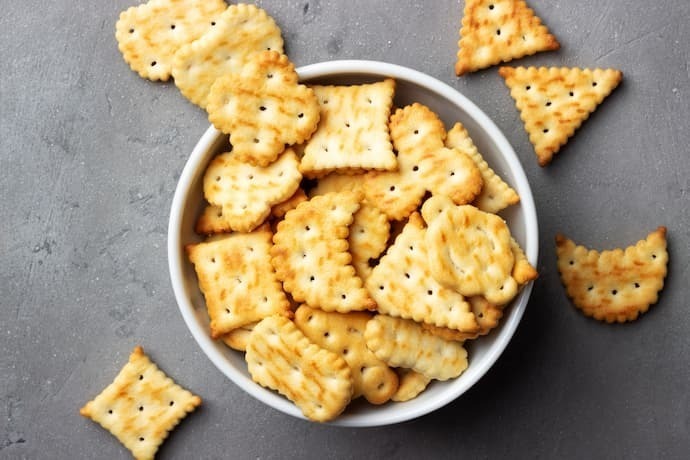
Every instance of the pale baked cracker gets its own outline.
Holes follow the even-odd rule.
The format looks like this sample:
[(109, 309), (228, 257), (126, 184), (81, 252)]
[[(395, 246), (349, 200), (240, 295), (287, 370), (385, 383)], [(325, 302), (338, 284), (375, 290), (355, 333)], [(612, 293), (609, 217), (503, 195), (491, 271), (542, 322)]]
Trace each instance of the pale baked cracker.
[(515, 260), (511, 246), (511, 234), (504, 220), (497, 215), (484, 212), (470, 205), (456, 206), (446, 197), (430, 197), (422, 207), (422, 214), (428, 226), (425, 239), (428, 250), (428, 265), (433, 277), (442, 284), (466, 296), (483, 295), (489, 302), (499, 305), (509, 302), (517, 294), (518, 284), (511, 275)]
[(409, 368), (430, 378), (444, 381), (458, 376), (468, 367), (467, 354), (461, 343), (454, 341), (447, 341), (428, 332), (419, 323), (412, 321), (380, 314), (376, 316), (367, 323), (365, 334), (366, 345), (377, 357), (391, 366)]
[(413, 213), (402, 231), (364, 283), (377, 304), (377, 311), (385, 314), (469, 332), (477, 330), (478, 326), (469, 304), (462, 295), (438, 283), (430, 274), (428, 263), (428, 252), (425, 240), (426, 229), (419, 214)]
[(657, 302), (659, 293), (664, 285), (664, 279), (667, 273), (668, 254), (666, 243), (666, 227), (659, 227), (636, 244), (625, 249), (606, 250), (601, 252), (590, 250), (583, 246), (576, 246), (574, 242), (560, 234), (556, 236), (556, 250), (558, 267), (566, 292), (573, 302), (585, 315), (611, 323), (615, 321), (622, 322), (635, 320), (639, 314), (647, 311), (651, 305)]
[(395, 170), (397, 164), (390, 140), (388, 122), (393, 101), (395, 82), (392, 78), (377, 83), (348, 86), (312, 86), (319, 102), (320, 110), (320, 120), (318, 128), (306, 145), (300, 168), (306, 177), (319, 177), (330, 172), (355, 169), (376, 170)]
[(385, 214), (376, 207), (365, 201), (361, 204), (360, 209), (354, 214), (354, 218), (348, 238), (350, 252), (352, 256), (352, 264), (358, 276), (364, 281), (371, 275), (372, 269), (370, 265), (370, 261), (376, 259), (385, 251), (389, 237), (390, 225)]
[(469, 203), (480, 193), (482, 186), (481, 173), (472, 159), (463, 152), (444, 147), (446, 132), (442, 122), (429, 108), (417, 102), (402, 109), (398, 109), (392, 117), (390, 123), (391, 137), (398, 154), (398, 170), (393, 172), (375, 172), (367, 174), (364, 184), (365, 196), (368, 202), (378, 207), (391, 219), (400, 220), (410, 215), (420, 204), (427, 190), (432, 194), (448, 196), (457, 204)]
[(376, 305), (362, 285), (362, 281), (356, 274), (351, 262), (351, 256), (348, 251), (348, 241), (349, 227), (353, 220), (353, 216), (360, 208), (361, 195), (353, 192), (341, 192), (317, 196), (298, 205), (296, 209), (289, 211), (284, 220), (279, 223), (273, 240), (275, 244), (271, 250), (272, 262), (278, 277), (283, 283), (284, 289), (291, 294), (295, 300), (328, 311), (337, 311), (343, 313), (350, 311), (373, 309)]
[(175, 53), (172, 66), (172, 73), (176, 85), (184, 96), (193, 103), (205, 109), (210, 88), (217, 78), (228, 74), (238, 74), (247, 63), (251, 54), (265, 50), (273, 50), (283, 53), (283, 41), (280, 30), (273, 19), (264, 10), (253, 5), (241, 3), (229, 6), (216, 20), (214, 28), (197, 40), (182, 47)]
[(622, 72), (611, 69), (586, 69), (558, 67), (545, 68), (501, 67), (498, 73), (504, 78), (519, 111), (527, 132), (534, 147), (540, 165), (545, 166), (596, 108), (622, 81)]
[(158, 368), (145, 354), (141, 346), (137, 346), (131, 354), (128, 361), (113, 381), (97, 396), (80, 409), (80, 414), (98, 423), (112, 434), (139, 460), (153, 459), (159, 447), (173, 428), (202, 402), (200, 397), (195, 395), (178, 385)]
[(293, 65), (286, 56), (276, 51), (263, 51), (251, 55), (238, 74), (228, 74), (218, 78), (213, 84), (208, 97), (207, 108), (210, 122), (223, 133), (229, 134), (234, 153), (239, 160), (260, 166), (266, 166), (276, 160), (286, 145), (300, 144), (310, 137), (316, 128), (319, 120), (319, 107), (313, 89), (298, 83), (298, 77)]
[(401, 368), (397, 368), (396, 373), (398, 374), (399, 382), (398, 390), (396, 392), (390, 399), (397, 402), (404, 402), (413, 399), (425, 390), (432, 379), (422, 374), (409, 369)]
[(475, 198), (471, 204), (483, 211), (493, 213), (497, 213), (511, 205), (517, 204), (520, 199), (516, 191), (512, 188), (498, 175), (493, 170), (478, 151), (467, 131), (462, 124), (458, 122), (453, 127), (447, 134), (446, 141), (446, 147), (454, 148), (463, 152), (470, 156), (479, 169), (483, 180), (483, 186), (479, 195)]
[(534, 54), (541, 51), (556, 50), (560, 48), (560, 44), (523, 0), (466, 0), (460, 35), (455, 71), (458, 76), (504, 62)]
[(352, 370), (353, 384), (353, 399), (362, 396), (371, 403), (378, 405), (387, 402), (398, 389), (398, 378), (396, 373), (380, 360), (367, 348), (364, 337), (367, 322), (372, 318), (371, 314), (364, 312), (352, 312), (348, 313), (326, 312), (303, 305), (296, 310), (294, 321), (300, 330), (314, 343), (343, 357)]
[(234, 152), (224, 153), (215, 157), (208, 166), (203, 179), (204, 196), (212, 205), (222, 206), (222, 218), (234, 231), (248, 232), (260, 225), (271, 214), (271, 207), (288, 199), (298, 190), (302, 177), (298, 169), (298, 160), (292, 149), (287, 149), (276, 161), (264, 167), (254, 166), (239, 159)]
[(229, 347), (235, 350), (245, 352), (250, 335), (257, 322), (254, 322), (235, 329), (223, 335), (220, 339)]
[(358, 192), (363, 191), (363, 175), (352, 175), (332, 173), (318, 179), (317, 183), (309, 192), (310, 197), (327, 194), (328, 193), (346, 191)]
[(278, 314), (290, 315), (290, 306), (271, 264), (269, 252), (271, 248), (271, 232), (266, 224), (251, 233), (234, 233), (217, 237), (210, 241), (187, 245), (185, 249), (196, 271), (200, 288), (205, 298), (210, 321), (211, 336), (216, 339), (237, 328), (262, 319), (267, 316)]
[(305, 416), (312, 420), (322, 422), (328, 421), (339, 415), (351, 400), (353, 390), (352, 373), (346, 361), (337, 354), (322, 348), (311, 342), (289, 319), (279, 316), (273, 316), (265, 319), (257, 324), (251, 334), (247, 345), (245, 357), (252, 379), (261, 385), (278, 391), (298, 406)]
[(223, 0), (151, 0), (146, 3), (131, 7), (121, 13), (116, 25), (116, 40), (124, 59), (140, 76), (154, 81), (158, 80), (167, 81), (170, 76), (174, 54), (181, 47), (195, 40), (212, 28), (227, 6)]
[(468, 299), (477, 322), (479, 326), (478, 330), (474, 332), (464, 332), (453, 329), (440, 327), (422, 323), (422, 327), (432, 333), (446, 340), (462, 341), (475, 339), (480, 336), (485, 335), (498, 326), (499, 322), (503, 315), (503, 310), (502, 306), (497, 306), (490, 303), (481, 296), (473, 296)]
[(288, 211), (294, 209), (301, 203), (308, 200), (307, 196), (303, 189), (299, 188), (292, 196), (286, 200), (273, 206), (271, 209), (271, 216), (275, 218), (282, 219)]

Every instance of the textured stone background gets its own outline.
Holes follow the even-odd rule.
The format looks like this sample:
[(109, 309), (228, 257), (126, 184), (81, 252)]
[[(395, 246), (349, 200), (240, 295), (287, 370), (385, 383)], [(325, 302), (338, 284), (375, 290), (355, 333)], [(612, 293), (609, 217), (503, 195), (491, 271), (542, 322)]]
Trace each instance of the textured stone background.
[[(259, 2), (281, 25), (289, 54), (297, 66), (332, 59), (359, 58), (389, 61), (426, 72), (465, 93), (494, 119), (515, 147), (533, 187), (541, 229), (540, 273), (526, 315), (509, 347), (491, 371), (469, 392), (443, 409), (418, 420), (391, 427), (363, 430), (318, 426), (295, 420), (259, 403), (226, 379), (207, 359), (190, 336), (177, 309), (167, 273), (166, 232), (169, 209), (179, 172), (208, 123), (204, 113), (181, 98), (174, 85), (147, 82), (128, 69), (117, 50), (113, 28), (119, 13), (135, 0), (99, 1), (3, 2), (0, 30), (0, 458), (129, 458), (129, 454), (106, 431), (77, 415), (78, 408), (111, 381), (135, 344), (142, 344), (163, 369), (204, 397), (205, 406), (182, 423), (161, 449), (159, 458), (416, 458), (499, 457), (572, 458), (681, 458), (690, 451), (690, 322), (688, 299), (690, 227), (689, 91), (690, 3), (686, 0), (633, 0), (529, 1), (562, 43), (562, 51), (525, 58), (519, 64), (617, 67), (625, 72), (625, 80), (546, 169), (539, 168), (510, 95), (494, 68), (461, 78), (454, 77), (453, 66), (463, 1), (268, 0)], [(661, 224), (669, 226), (670, 273), (659, 303), (635, 324), (607, 326), (581, 316), (566, 299), (556, 271), (553, 238), (558, 230), (596, 249), (630, 245)]]

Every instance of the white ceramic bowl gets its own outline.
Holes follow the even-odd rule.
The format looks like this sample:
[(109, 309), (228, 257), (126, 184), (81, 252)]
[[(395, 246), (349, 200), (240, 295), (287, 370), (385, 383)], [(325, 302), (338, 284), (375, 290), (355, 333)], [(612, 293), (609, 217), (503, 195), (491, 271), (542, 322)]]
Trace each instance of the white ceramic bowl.
[[(530, 262), (536, 267), (538, 252), (538, 233), (536, 213), (532, 195), (526, 176), (513, 149), (493, 122), (473, 103), (451, 87), (427, 75), (401, 66), (371, 61), (334, 61), (305, 66), (297, 70), (302, 82), (334, 84), (353, 84), (370, 82), (392, 77), (397, 81), (395, 105), (399, 107), (415, 102), (427, 105), (441, 117), (448, 129), (458, 120), (463, 124), (490, 166), (520, 194), (520, 205), (510, 207), (501, 214), (507, 221), (513, 234), (524, 249)], [(171, 281), (180, 310), (188, 327), (204, 352), (217, 367), (238, 386), (261, 401), (283, 412), (304, 419), (299, 409), (281, 395), (263, 388), (251, 380), (243, 355), (210, 338), (208, 318), (203, 297), (199, 290), (193, 266), (188, 261), (183, 249), (185, 244), (200, 241), (200, 237), (193, 232), (194, 225), (203, 207), (202, 178), (207, 165), (213, 157), (227, 147), (227, 137), (211, 126), (196, 145), (181, 175), (172, 204), (168, 234), (168, 252)], [(419, 417), (445, 405), (464, 393), (486, 373), (507, 346), (525, 310), (532, 287), (530, 283), (508, 307), (499, 327), (486, 337), (468, 343), (469, 367), (460, 377), (446, 382), (434, 382), (419, 397), (404, 403), (391, 402), (381, 406), (370, 405), (360, 399), (354, 401), (343, 414), (332, 423), (344, 426), (375, 426), (391, 424)]]

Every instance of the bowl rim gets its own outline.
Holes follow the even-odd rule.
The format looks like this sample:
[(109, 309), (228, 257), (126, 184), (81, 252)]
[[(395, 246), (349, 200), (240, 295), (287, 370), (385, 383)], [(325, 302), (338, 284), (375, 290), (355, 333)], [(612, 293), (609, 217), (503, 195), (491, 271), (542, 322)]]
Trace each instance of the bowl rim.
[[(538, 226), (536, 210), (530, 186), (523, 168), (513, 148), (498, 127), (478, 106), (457, 90), (435, 78), (416, 70), (402, 66), (378, 61), (362, 60), (338, 60), (311, 64), (296, 69), (301, 81), (340, 75), (357, 75), (404, 80), (437, 94), (465, 111), (489, 136), (508, 165), (521, 198), (520, 205), (524, 214), (525, 234), (525, 253), (530, 263), (536, 267), (538, 259)], [(184, 204), (189, 193), (200, 161), (223, 134), (211, 125), (195, 146), (182, 171), (172, 201), (168, 229), (168, 262), (171, 282), (178, 307), (189, 330), (204, 353), (218, 369), (244, 391), (265, 404), (297, 418), (306, 419), (297, 407), (285, 398), (258, 385), (245, 385), (245, 377), (228, 364), (227, 360), (215, 347), (211, 338), (198, 322), (194, 313), (195, 309), (184, 290), (184, 280), (180, 254), (184, 250), (181, 239)], [(531, 293), (533, 283), (529, 282), (513, 301), (511, 313), (502, 326), (500, 333), (482, 361), (476, 365), (472, 378), (462, 381), (462, 385), (452, 385), (428, 404), (420, 406), (401, 406), (402, 410), (386, 417), (374, 417), (369, 414), (337, 418), (328, 424), (352, 427), (371, 427), (394, 424), (414, 419), (432, 412), (456, 399), (468, 390), (485, 375), (508, 345), (523, 315)]]

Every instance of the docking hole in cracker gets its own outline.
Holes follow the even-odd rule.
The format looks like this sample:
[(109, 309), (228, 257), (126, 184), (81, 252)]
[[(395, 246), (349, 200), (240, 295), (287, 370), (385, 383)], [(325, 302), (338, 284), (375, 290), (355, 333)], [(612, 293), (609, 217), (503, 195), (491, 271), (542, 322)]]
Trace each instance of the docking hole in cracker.
[(667, 273), (668, 254), (666, 240), (666, 227), (660, 227), (632, 246), (622, 249), (607, 250), (600, 252), (576, 245), (573, 241), (560, 234), (556, 236), (556, 248), (558, 269), (567, 294), (578, 308), (587, 316), (610, 323), (631, 321), (636, 319), (658, 300), (658, 294), (664, 286), (664, 279)]
[(128, 361), (112, 383), (97, 396), (80, 409), (80, 414), (99, 424), (117, 438), (138, 460), (153, 459), (159, 447), (167, 437), (172, 429), (201, 403), (201, 398), (191, 393), (177, 384), (165, 374), (150, 360), (141, 347), (137, 346), (131, 354)]

